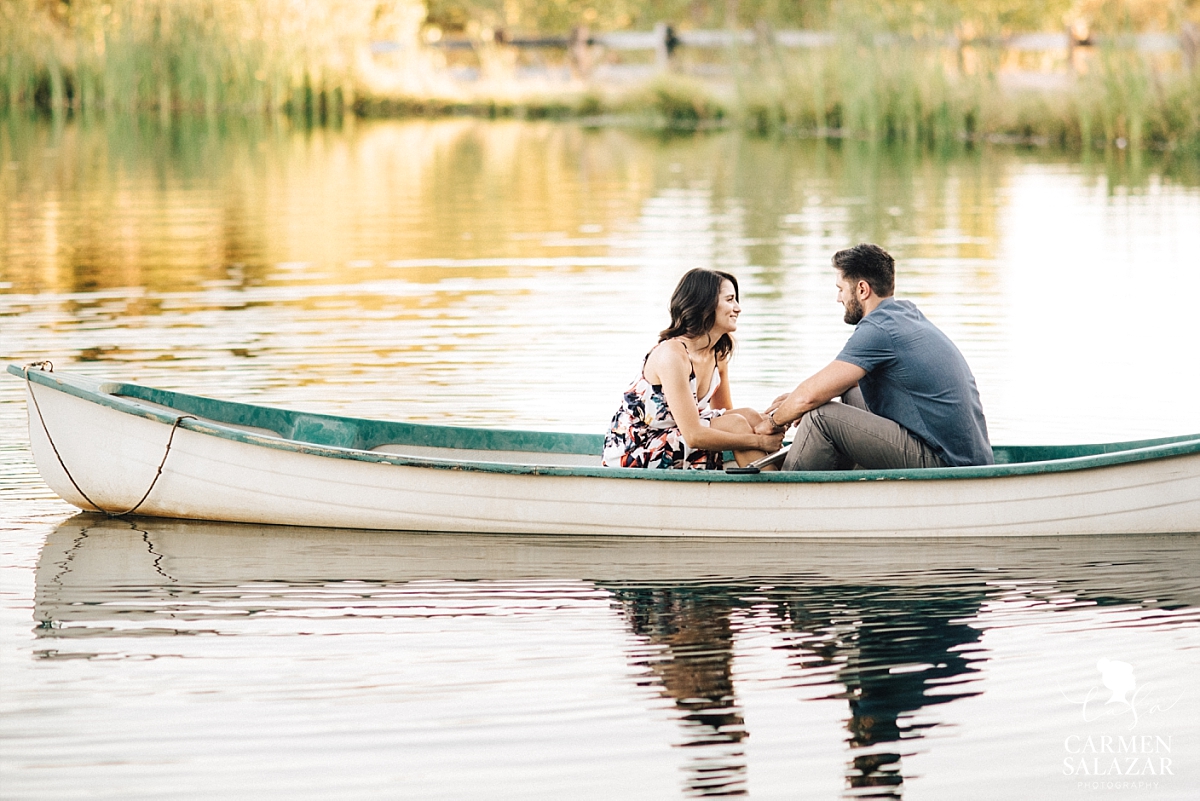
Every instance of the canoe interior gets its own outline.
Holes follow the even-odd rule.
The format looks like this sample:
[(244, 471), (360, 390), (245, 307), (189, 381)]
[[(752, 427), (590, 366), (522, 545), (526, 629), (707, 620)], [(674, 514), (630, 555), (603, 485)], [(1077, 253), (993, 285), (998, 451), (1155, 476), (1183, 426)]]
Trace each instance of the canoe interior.
[[(124, 382), (100, 381), (83, 375), (30, 371), (29, 379), (125, 411), (159, 418), (184, 414), (257, 437), (293, 443), (377, 454), (382, 460), (396, 454), (402, 458), (446, 460), (462, 463), (559, 467), (589, 470), (599, 468), (603, 437), (598, 434), (565, 433), (433, 425), (329, 415), (221, 400)], [(959, 475), (996, 475), (1076, 469), (1085, 465), (1068, 461), (1109, 455), (1104, 464), (1200, 452), (1200, 434), (1096, 444), (993, 446), (995, 467), (891, 471), (853, 471), (849, 474), (786, 474), (789, 480), (853, 480), (867, 472), (879, 477), (922, 479), (949, 472)], [(661, 478), (699, 478), (686, 471), (649, 471)], [(8, 372), (24, 378), (23, 368), (9, 364)], [(784, 479), (784, 474), (764, 474), (758, 478)], [(643, 474), (647, 471), (623, 470), (619, 473)], [(731, 479), (746, 477), (720, 476)]]
[(557, 433), (429, 425), (311, 413), (225, 401), (126, 383), (108, 383), (100, 386), (100, 391), (172, 412), (191, 414), (201, 419), (263, 435), (315, 445), (422, 457), (519, 463), (534, 461), (550, 464), (599, 466), (603, 436), (589, 434)]
[[(429, 425), (318, 414), (225, 401), (125, 383), (101, 385), (102, 391), (193, 415), (221, 424), (316, 445), (438, 458), (527, 463), (532, 453), (550, 457), (539, 461), (568, 465), (599, 465), (604, 436), (596, 434), (560, 433)], [(992, 447), (996, 465), (1051, 461), (1118, 452), (1196, 439), (1194, 435), (1113, 443)]]

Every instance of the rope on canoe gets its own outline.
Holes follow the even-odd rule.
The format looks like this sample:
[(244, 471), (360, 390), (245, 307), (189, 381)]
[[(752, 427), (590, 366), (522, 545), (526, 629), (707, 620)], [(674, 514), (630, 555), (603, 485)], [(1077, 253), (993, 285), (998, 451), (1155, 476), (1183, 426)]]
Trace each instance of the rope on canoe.
[(31, 367), (47, 372), (53, 372), (53, 364), (49, 361), (40, 361), (24, 365), (23, 370), (29, 393), (42, 428), (61, 467), (69, 480), (82, 497), (94, 508), (110, 517), (120, 517), (131, 514), (139, 508), (149, 496), (161, 475), (170, 452), (176, 430), (184, 419), (198, 419), (193, 415), (182, 415), (175, 418), (170, 431), (164, 454), (155, 475), (146, 491), (139, 501), (130, 509), (120, 512), (116, 512), (105, 509), (89, 497), (74, 478), (67, 467), (50, 434), (28, 374)]

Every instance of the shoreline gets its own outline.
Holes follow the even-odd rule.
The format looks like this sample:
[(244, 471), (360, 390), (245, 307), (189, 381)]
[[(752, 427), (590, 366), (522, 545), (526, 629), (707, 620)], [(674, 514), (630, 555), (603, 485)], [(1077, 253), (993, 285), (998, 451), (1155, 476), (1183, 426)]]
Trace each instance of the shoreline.
[(747, 74), (742, 80), (717, 82), (668, 71), (638, 82), (611, 84), (565, 82), (556, 86), (543, 81), (487, 80), (468, 85), (444, 83), (428, 92), (345, 90), (292, 92), (281, 102), (204, 106), (164, 92), (169, 101), (83, 104), (68, 81), (58, 91), (38, 93), (28, 102), (0, 104), (0, 117), (23, 113), (52, 118), (155, 114), (164, 124), (181, 117), (216, 119), (281, 116), (308, 127), (335, 125), (346, 116), (362, 119), (464, 118), (572, 121), (593, 128), (615, 127), (679, 133), (728, 130), (785, 138), (817, 138), (909, 143), (934, 148), (996, 144), (1059, 149), (1070, 152), (1121, 150), (1200, 153), (1200, 73), (1161, 74), (1148, 70), (1110, 68), (1099, 74), (1072, 76), (1049, 74), (1034, 82), (1026, 75), (1008, 82), (1003, 74), (952, 75), (936, 65), (890, 71), (886, 53), (878, 53), (860, 70), (848, 72), (834, 59), (775, 74)]
[(1044, 134), (1024, 134), (1013, 132), (962, 133), (934, 140), (889, 136), (875, 136), (845, 128), (803, 128), (777, 124), (764, 128), (732, 115), (695, 119), (678, 119), (647, 112), (583, 114), (575, 109), (556, 104), (412, 100), (391, 99), (362, 102), (337, 114), (313, 115), (252, 110), (226, 110), (214, 115), (194, 110), (173, 109), (166, 116), (156, 109), (105, 111), (52, 110), (44, 108), (0, 108), (0, 123), (17, 118), (50, 122), (95, 122), (107, 119), (151, 121), (168, 130), (176, 124), (221, 124), (240, 121), (282, 121), (312, 130), (341, 128), (348, 119), (361, 122), (463, 120), (541, 122), (571, 124), (590, 130), (610, 129), (639, 131), (647, 134), (680, 135), (733, 132), (766, 139), (844, 142), (892, 146), (908, 145), (930, 151), (963, 149), (990, 146), (1051, 150), (1066, 154), (1109, 153), (1134, 154), (1141, 152), (1200, 157), (1200, 143), (1191, 146), (1177, 142), (1144, 141), (1136, 146), (1122, 136), (1112, 140), (1096, 138), (1085, 148), (1081, 142)]

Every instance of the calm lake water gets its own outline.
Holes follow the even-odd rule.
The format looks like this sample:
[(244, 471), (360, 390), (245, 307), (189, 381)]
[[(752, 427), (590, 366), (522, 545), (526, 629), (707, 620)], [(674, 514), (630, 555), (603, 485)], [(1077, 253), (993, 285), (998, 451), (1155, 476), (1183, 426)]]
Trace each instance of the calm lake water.
[[(41, 484), (28, 454), (20, 381), (0, 375), (0, 798), (666, 798), (747, 793), (756, 798), (1193, 798), (1200, 774), (1200, 535), (900, 543), (750, 543), (372, 533), (79, 517)], [(898, 294), (912, 299), (958, 342), (976, 372), (994, 443), (1113, 441), (1200, 431), (1200, 339), (1192, 307), (1200, 292), (1200, 164), (1163, 155), (1118, 153), (1086, 163), (1050, 152), (997, 149), (942, 155), (849, 142), (775, 141), (724, 133), (679, 137), (528, 122), (381, 122), (313, 132), (261, 125), (47, 124), (0, 120), (0, 357), (227, 398), (362, 416), (546, 430), (601, 431), (660, 327), (671, 287), (693, 265), (731, 270), (741, 279), (743, 311), (731, 377), (737, 403), (760, 406), (830, 360), (849, 333), (834, 298), (831, 252), (859, 241), (878, 241), (898, 258)]]

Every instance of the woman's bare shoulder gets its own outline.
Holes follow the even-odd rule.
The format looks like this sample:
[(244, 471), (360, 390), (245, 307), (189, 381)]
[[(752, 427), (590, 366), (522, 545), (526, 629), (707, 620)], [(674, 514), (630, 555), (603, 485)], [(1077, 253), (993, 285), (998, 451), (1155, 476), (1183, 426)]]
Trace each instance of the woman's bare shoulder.
[(686, 347), (678, 340), (668, 340), (658, 344), (650, 353), (646, 362), (646, 372), (665, 374), (679, 371), (686, 375), (690, 374), (691, 367)]

